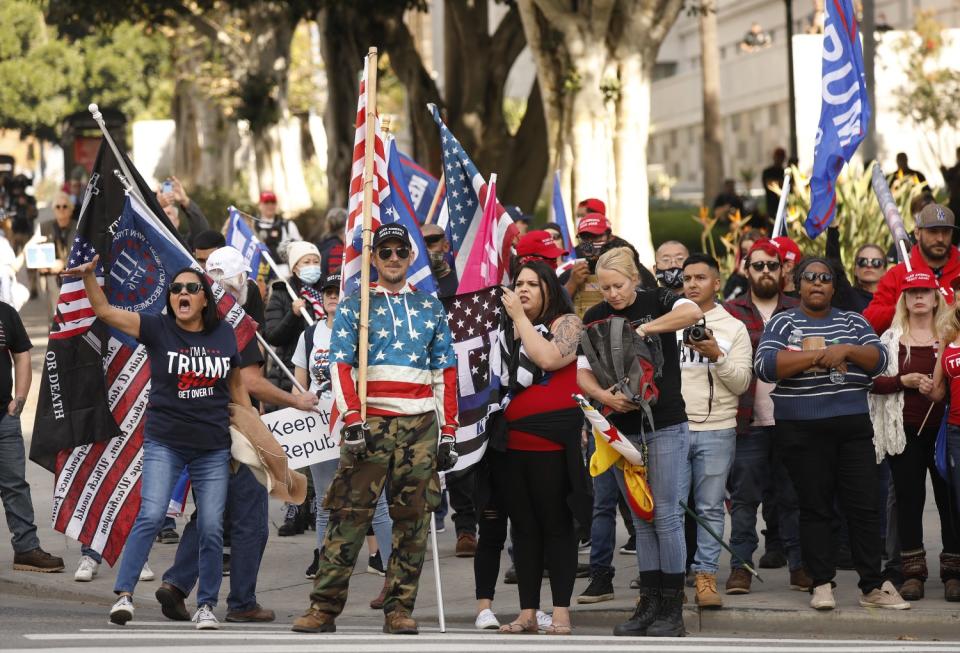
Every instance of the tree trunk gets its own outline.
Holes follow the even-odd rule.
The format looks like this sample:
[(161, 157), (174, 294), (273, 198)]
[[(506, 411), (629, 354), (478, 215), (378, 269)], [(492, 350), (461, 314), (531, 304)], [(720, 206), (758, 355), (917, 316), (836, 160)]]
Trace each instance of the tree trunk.
[(649, 197), (646, 164), (652, 70), (660, 44), (682, 8), (682, 0), (616, 0), (600, 5), (596, 3), (577, 3), (573, 9), (559, 0), (517, 0), (527, 40), (537, 62), (538, 79), (543, 93), (551, 160), (556, 161), (561, 173), (562, 192), (574, 205), (589, 196), (604, 199), (614, 232), (636, 246), (644, 262), (652, 264), (653, 252), (649, 228)]
[(717, 28), (716, 3), (712, 0), (703, 0), (699, 22), (701, 53), (703, 120), (703, 155), (702, 168), (704, 174), (703, 205), (709, 206), (715, 196), (720, 192), (723, 181), (723, 138), (720, 114), (720, 78)]
[(323, 116), (327, 142), (327, 173), (329, 206), (334, 207), (347, 207), (352, 162), (357, 100), (359, 89), (358, 77), (362, 64), (363, 54), (352, 37), (356, 28), (351, 22), (350, 10), (339, 7), (330, 7), (319, 14), (318, 22), (322, 36), (322, 51), (327, 79), (327, 101)]

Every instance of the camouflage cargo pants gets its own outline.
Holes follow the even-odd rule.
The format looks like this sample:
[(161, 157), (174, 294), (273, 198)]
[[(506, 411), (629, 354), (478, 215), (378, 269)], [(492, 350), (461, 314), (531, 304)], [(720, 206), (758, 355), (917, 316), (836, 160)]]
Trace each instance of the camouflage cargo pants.
[(348, 584), (380, 494), (388, 481), (389, 512), (393, 521), (393, 551), (386, 569), (387, 593), (383, 609), (386, 614), (398, 608), (413, 612), (429, 529), (429, 516), (440, 502), (439, 479), (435, 467), (438, 439), (438, 429), (434, 412), (420, 415), (388, 417), (370, 416), (367, 421), (371, 432), (370, 450), (363, 460), (355, 462), (342, 454), (337, 472), (326, 495), (324, 506), (331, 512), (311, 599), (320, 611), (340, 615), (347, 598)]

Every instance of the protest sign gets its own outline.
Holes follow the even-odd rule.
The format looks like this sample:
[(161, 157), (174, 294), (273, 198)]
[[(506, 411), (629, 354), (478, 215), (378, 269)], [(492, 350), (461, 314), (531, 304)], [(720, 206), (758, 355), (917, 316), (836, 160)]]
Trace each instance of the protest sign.
[(281, 446), (289, 459), (288, 464), (291, 469), (300, 469), (313, 464), (339, 458), (339, 444), (330, 433), (330, 411), (334, 400), (330, 397), (321, 397), (316, 408), (318, 412), (301, 411), (295, 408), (287, 408), (263, 415), (261, 419)]

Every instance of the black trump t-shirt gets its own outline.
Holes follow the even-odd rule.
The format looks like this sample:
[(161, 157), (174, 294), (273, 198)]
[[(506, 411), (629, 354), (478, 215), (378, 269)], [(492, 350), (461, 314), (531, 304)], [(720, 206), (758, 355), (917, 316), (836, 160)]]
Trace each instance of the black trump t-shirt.
[(0, 302), (0, 416), (6, 415), (8, 405), (13, 397), (13, 354), (25, 352), (31, 350), (32, 344), (26, 332), (21, 319), (15, 308), (4, 302)]
[[(659, 337), (664, 359), (661, 377), (655, 380), (659, 391), (658, 401), (652, 408), (654, 427), (658, 429), (686, 422), (685, 406), (681, 393), (681, 381), (676, 332), (668, 332), (651, 337)], [(688, 301), (668, 289), (659, 287), (651, 290), (639, 290), (633, 303), (621, 310), (615, 310), (604, 301), (589, 308), (582, 319), (585, 325), (616, 315), (624, 317), (636, 328), (671, 311), (679, 301)], [(640, 434), (643, 423), (643, 411), (638, 410), (627, 413), (613, 413), (608, 416), (609, 421), (625, 434)], [(643, 429), (649, 433), (649, 425)], [(583, 355), (582, 347), (577, 354)]]
[(229, 448), (231, 443), (228, 406), (230, 399), (227, 377), (231, 369), (241, 367), (234, 329), (224, 320), (217, 327), (208, 333), (182, 330), (171, 317), (141, 314), (139, 341), (146, 346), (151, 366), (151, 387), (146, 417), (145, 438), (175, 447), (207, 450)]

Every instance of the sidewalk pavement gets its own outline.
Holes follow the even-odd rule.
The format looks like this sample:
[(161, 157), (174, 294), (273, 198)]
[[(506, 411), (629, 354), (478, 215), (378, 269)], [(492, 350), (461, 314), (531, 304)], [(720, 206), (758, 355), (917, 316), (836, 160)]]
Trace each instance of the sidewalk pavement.
[[(913, 603), (909, 611), (869, 610), (859, 607), (855, 571), (840, 571), (837, 577), (837, 610), (823, 614), (808, 608), (809, 595), (789, 590), (787, 569), (759, 570), (765, 582), (754, 581), (751, 595), (723, 596), (724, 609), (700, 612), (692, 603), (693, 589), (687, 589), (686, 624), (690, 635), (798, 635), (811, 637), (918, 638), (957, 638), (960, 633), (960, 604), (945, 602), (938, 575), (939, 523), (930, 491), (924, 521), (931, 577), (926, 586), (926, 599)], [(103, 564), (93, 583), (74, 583), (73, 576), (80, 554), (80, 544), (50, 528), (53, 476), (28, 460), (27, 478), (31, 486), (41, 544), (49, 553), (62, 556), (67, 567), (63, 573), (44, 574), (12, 570), (13, 551), (8, 545), (0, 545), (0, 595), (48, 598), (52, 601), (77, 601), (109, 606), (114, 600), (112, 589), (116, 571)], [(258, 581), (258, 602), (276, 611), (278, 623), (289, 623), (307, 607), (311, 582), (303, 577), (316, 544), (314, 531), (291, 537), (280, 537), (275, 533), (282, 519), (281, 504), (270, 501), (271, 533)], [(589, 579), (579, 579), (575, 585), (572, 619), (576, 632), (607, 632), (630, 615), (637, 594), (628, 584), (637, 574), (636, 557), (614, 554), (616, 599), (594, 605), (576, 605), (575, 596), (584, 590)], [(473, 561), (454, 557), (456, 536), (448, 519), (449, 530), (438, 535), (444, 607), (447, 623), (453, 626), (472, 626), (475, 615)], [(46, 347), (45, 303), (42, 297), (27, 304), (21, 312), (33, 343), (34, 381), (23, 417), (26, 443), (28, 450), (39, 384), (39, 365)], [(354, 574), (344, 618), (371, 620), (379, 626), (382, 616), (366, 604), (379, 593), (384, 579), (366, 572), (365, 550)], [(135, 591), (140, 619), (163, 620), (153, 594), (163, 573), (172, 563), (176, 545), (155, 544), (148, 560), (157, 580), (140, 583)], [(432, 559), (429, 552), (421, 579), (416, 615), (423, 623), (437, 623), (438, 613)], [(515, 616), (519, 606), (516, 587), (502, 584), (502, 577), (510, 562), (504, 551), (494, 610), (504, 624)], [(721, 590), (729, 572), (729, 556), (723, 554), (718, 581)], [(230, 578), (224, 579), (218, 611), (224, 613)], [(546, 581), (542, 590), (544, 609), (549, 609), (550, 591)], [(626, 532), (620, 524), (618, 546), (626, 542)], [(0, 527), (0, 540), (8, 541), (6, 524)], [(179, 518), (177, 531), (181, 532), (186, 520)], [(582, 553), (579, 560), (588, 562), (587, 552)]]

